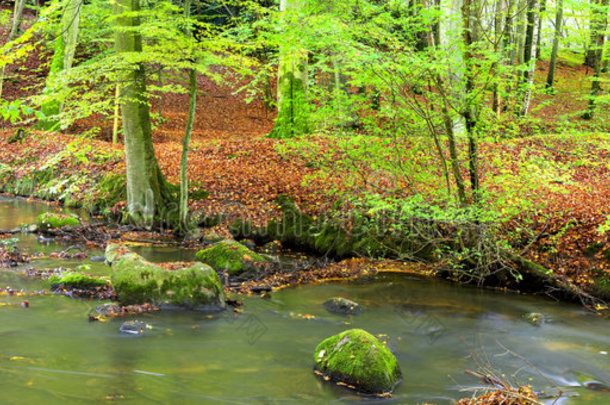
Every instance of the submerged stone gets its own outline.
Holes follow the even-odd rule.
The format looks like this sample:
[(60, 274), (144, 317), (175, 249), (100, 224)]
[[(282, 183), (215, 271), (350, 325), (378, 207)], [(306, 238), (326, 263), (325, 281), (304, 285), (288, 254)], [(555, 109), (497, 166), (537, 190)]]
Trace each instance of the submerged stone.
[(133, 320), (135, 321), (127, 321), (123, 323), (120, 327), (120, 332), (123, 333), (133, 335), (139, 335), (143, 334), (147, 330), (153, 327), (141, 321)]
[(541, 326), (544, 322), (544, 315), (541, 313), (536, 312), (532, 312), (524, 315), (524, 317), (528, 322), (534, 326)]
[(106, 250), (106, 258), (112, 268), (111, 281), (120, 302), (125, 305), (151, 303), (163, 309), (182, 308), (207, 311), (225, 309), (225, 297), (219, 276), (213, 269), (203, 263), (196, 263), (191, 266), (176, 270), (167, 270), (160, 266), (147, 261), (142, 257), (117, 244), (109, 244)]
[(362, 312), (362, 307), (357, 303), (351, 300), (345, 298), (339, 297), (332, 297), (323, 303), (322, 305), (327, 311), (335, 313), (353, 315), (358, 314)]
[(314, 353), (315, 369), (324, 376), (337, 383), (345, 384), (349, 387), (368, 394), (381, 394), (391, 392), (401, 379), (401, 370), (395, 357), (387, 347), (374, 336), (361, 329), (351, 329), (329, 338), (318, 345)]
[(67, 226), (76, 226), (80, 225), (80, 221), (75, 217), (66, 215), (47, 212), (48, 213), (43, 214), (38, 217), (38, 229), (43, 232), (47, 231), (51, 229), (56, 229), (61, 228)]
[(266, 258), (254, 252), (245, 246), (231, 239), (226, 239), (206, 249), (197, 252), (196, 256), (197, 260), (209, 265), (217, 271), (222, 272), (226, 271), (231, 275), (237, 275), (247, 271), (256, 270), (256, 266), (263, 264), (268, 260)]

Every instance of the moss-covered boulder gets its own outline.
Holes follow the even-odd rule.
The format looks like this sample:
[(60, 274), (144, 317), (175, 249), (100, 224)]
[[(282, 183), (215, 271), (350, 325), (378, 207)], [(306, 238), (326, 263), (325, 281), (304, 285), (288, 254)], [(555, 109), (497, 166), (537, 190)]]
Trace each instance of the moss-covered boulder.
[(401, 378), (401, 371), (395, 357), (387, 347), (374, 336), (361, 329), (351, 329), (329, 338), (318, 345), (314, 354), (315, 368), (318, 372), (336, 382), (345, 384), (361, 392), (369, 394), (381, 394), (393, 391), (395, 387)]
[(76, 217), (66, 215), (47, 212), (48, 213), (43, 214), (38, 217), (38, 223), (37, 223), (39, 231), (45, 232), (51, 229), (56, 229), (61, 228), (67, 226), (76, 226), (80, 225), (80, 221)]
[(206, 249), (197, 252), (196, 259), (211, 266), (211, 267), (220, 272), (226, 271), (231, 275), (237, 275), (247, 271), (256, 270), (258, 265), (264, 264), (267, 260), (265, 257), (254, 252), (237, 241), (230, 239), (226, 239)]
[(362, 308), (359, 304), (354, 301), (341, 297), (332, 297), (324, 302), (322, 305), (326, 310), (330, 312), (349, 315), (353, 315), (358, 314), (362, 312)]
[(210, 311), (225, 309), (225, 297), (219, 276), (212, 268), (201, 263), (196, 263), (191, 266), (176, 270), (168, 270), (156, 264), (150, 263), (140, 256), (117, 244), (111, 244), (107, 247), (105, 256), (112, 269), (111, 281), (120, 302), (126, 305), (148, 303), (154, 304), (163, 309), (174, 309), (181, 308)]

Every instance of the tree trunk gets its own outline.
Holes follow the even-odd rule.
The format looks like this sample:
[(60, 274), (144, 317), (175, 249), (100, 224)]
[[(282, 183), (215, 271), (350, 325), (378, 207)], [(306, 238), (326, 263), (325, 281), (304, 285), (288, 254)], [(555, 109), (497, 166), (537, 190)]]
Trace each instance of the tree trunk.
[(583, 116), (584, 119), (592, 119), (595, 111), (596, 99), (598, 97), (602, 90), (600, 79), (602, 67), (602, 62), (605, 40), (605, 33), (608, 22), (608, 16), (607, 18), (609, 0), (601, 0), (598, 5), (594, 18), (595, 23), (594, 28), (596, 34), (594, 46), (593, 75), (592, 79), (591, 92), (587, 110)]
[(10, 42), (14, 40), (19, 36), (20, 28), (22, 23), (25, 0), (15, 0), (13, 19), (10, 32), (8, 37), (7, 42)]
[(555, 22), (555, 30), (554, 35), (552, 52), (551, 56), (549, 69), (547, 77), (546, 86), (547, 89), (553, 89), (554, 81), (554, 77), (558, 55), (561, 33), (563, 21), (563, 0), (557, 0), (557, 8)]
[(476, 129), (477, 123), (476, 114), (473, 110), (474, 106), (470, 105), (470, 95), (474, 92), (473, 63), (472, 47), (474, 43), (472, 33), (473, 29), (471, 23), (474, 3), (473, 0), (464, 0), (462, 8), (464, 57), (466, 85), (466, 93), (465, 102), (466, 102), (461, 113), (465, 123), (466, 132), (468, 139), (469, 172), (472, 196), (473, 201), (475, 204), (479, 202), (479, 183), (478, 160), (478, 145), (476, 137)]
[[(15, 0), (13, 19), (10, 32), (7, 39), (7, 43), (12, 41), (16, 39), (19, 35), (22, 22), (23, 18), (23, 12), (25, 0)], [(2, 97), (3, 89), (3, 84), (6, 72), (6, 65), (4, 65), (0, 73), (0, 98)]]
[[(197, 90), (198, 86), (196, 69), (193, 66), (189, 71), (189, 108), (182, 148), (180, 167), (180, 184), (179, 207), (179, 217), (178, 228), (179, 232), (185, 234), (192, 227), (188, 217), (188, 195), (188, 155), (192, 134), (196, 113)], [(191, 0), (185, 0), (184, 15), (187, 20), (190, 16)], [(186, 35), (190, 35), (190, 32), (187, 28)]]
[(536, 59), (533, 57), (536, 52), (536, 44), (534, 40), (534, 35), (536, 23), (536, 6), (537, 0), (528, 0), (527, 17), (527, 25), (524, 52), (524, 64), (529, 65), (524, 74), (525, 89), (524, 89), (522, 102), (520, 108), (519, 114), (524, 117), (528, 114), (532, 96), (534, 76), (536, 65)]
[[(167, 184), (159, 168), (153, 147), (149, 105), (146, 95), (146, 77), (144, 67), (141, 63), (132, 63), (122, 70), (120, 96), (126, 158), (128, 219), (136, 226), (150, 228), (155, 222), (156, 217), (167, 223), (173, 222), (171, 210), (167, 210), (168, 206), (173, 200)], [(139, 17), (132, 14), (139, 12), (140, 8), (139, 0), (115, 0), (114, 12), (117, 17), (116, 23), (122, 30), (116, 32), (115, 43), (117, 55), (142, 52), (142, 41), (141, 36), (137, 31), (140, 21)]]
[(188, 216), (188, 171), (188, 155), (192, 133), (196, 112), (197, 86), (197, 72), (193, 67), (189, 72), (189, 109), (185, 132), (183, 140), (180, 168), (180, 185), (179, 208), (179, 231), (184, 232), (189, 230), (191, 226)]
[(112, 143), (117, 145), (118, 141), (119, 122), (120, 116), (120, 86), (118, 81), (115, 86), (114, 114), (113, 121)]
[(542, 39), (543, 29), (544, 15), (546, 11), (546, 0), (541, 0), (540, 5), (538, 16), (537, 38), (536, 45), (536, 60), (542, 61), (542, 54), (541, 56), (542, 48)]
[(586, 52), (584, 61), (584, 65), (591, 68), (594, 68), (595, 56), (595, 48), (597, 40), (598, 15), (599, 13), (598, 9), (600, 6), (602, 0), (590, 0), (591, 13), (590, 26), (590, 30), (589, 35), (590, 37), (589, 46)]
[[(82, 6), (83, 0), (64, 0), (63, 6), (61, 24), (61, 31), (56, 39), (54, 53), (45, 89), (45, 94), (52, 94), (58, 92), (58, 87), (62, 84), (56, 83), (57, 77), (62, 71), (71, 69), (76, 48), (80, 17), (80, 11)], [(57, 115), (61, 112), (62, 104), (59, 100), (52, 100), (43, 105), (41, 109), (45, 117), (41, 122), (41, 126), (46, 130), (51, 130), (58, 126), (58, 122)]]
[[(294, 44), (284, 44), (280, 49), (278, 72), (278, 85), (277, 94), (278, 113), (274, 127), (269, 137), (278, 139), (291, 137), (309, 132), (308, 111), (308, 104), (306, 95), (308, 80), (308, 72), (307, 68), (308, 62), (306, 50), (294, 48)], [(299, 0), (281, 0), (280, 9), (285, 14), (298, 7)]]

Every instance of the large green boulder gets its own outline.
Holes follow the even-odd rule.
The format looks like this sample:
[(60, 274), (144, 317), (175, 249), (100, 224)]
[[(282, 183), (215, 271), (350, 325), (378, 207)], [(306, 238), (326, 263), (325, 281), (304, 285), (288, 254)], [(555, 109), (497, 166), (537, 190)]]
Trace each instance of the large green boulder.
[(151, 303), (165, 309), (183, 308), (208, 311), (225, 309), (225, 297), (219, 276), (213, 269), (203, 263), (196, 263), (191, 266), (176, 270), (168, 270), (158, 265), (149, 262), (139, 255), (117, 244), (109, 244), (106, 250), (105, 256), (112, 269), (111, 280), (114, 289), (120, 302), (125, 305)]
[(369, 394), (381, 394), (391, 392), (401, 379), (401, 371), (395, 357), (384, 343), (380, 342), (376, 337), (361, 329), (351, 329), (329, 338), (318, 345), (314, 353), (315, 369), (335, 382), (346, 384), (361, 392)]
[(38, 218), (38, 230), (45, 232), (51, 229), (56, 229), (61, 228), (67, 226), (76, 226), (80, 225), (80, 221), (76, 217), (66, 215), (47, 212), (48, 213), (41, 214)]
[(238, 275), (247, 271), (256, 270), (258, 265), (264, 264), (267, 260), (265, 257), (254, 252), (237, 241), (230, 239), (226, 239), (206, 249), (197, 252), (196, 257), (197, 260), (207, 264), (219, 272), (227, 271), (231, 275)]

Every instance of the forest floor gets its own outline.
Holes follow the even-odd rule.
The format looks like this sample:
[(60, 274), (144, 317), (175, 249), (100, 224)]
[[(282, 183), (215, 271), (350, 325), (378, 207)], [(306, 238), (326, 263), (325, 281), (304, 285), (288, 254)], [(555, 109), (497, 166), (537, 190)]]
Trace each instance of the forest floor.
[[(559, 64), (555, 95), (537, 95), (532, 104), (532, 124), (520, 129), (517, 137), (481, 145), (483, 173), (501, 170), (516, 171), (527, 161), (545, 161), (559, 169), (554, 171), (550, 182), (556, 186), (540, 189), (531, 197), (534, 206), (540, 206), (528, 220), (533, 238), (523, 242), (523, 255), (586, 288), (604, 278), (610, 281), (610, 238), (599, 229), (608, 220), (610, 200), (610, 141), (606, 132), (591, 132), (585, 136), (566, 136), (561, 133), (567, 119), (571, 120), (571, 128), (590, 130), (589, 123), (578, 119), (578, 112), (584, 110), (589, 84), (587, 68), (565, 57)], [(334, 198), (327, 193), (331, 179), (304, 181), (316, 176), (317, 170), (306, 158), (282, 153), (286, 142), (265, 138), (273, 126), (274, 114), (268, 110), (260, 98), (246, 104), (244, 95), (233, 94), (231, 84), (216, 84), (202, 77), (188, 170), (192, 189), (202, 189), (209, 193), (208, 198), (191, 202), (191, 208), (201, 210), (208, 216), (220, 214), (227, 218), (244, 218), (256, 225), (262, 225), (281, 214), (276, 199), (282, 195), (291, 196), (302, 210), (312, 215), (322, 215), (334, 202)], [(76, 123), (64, 133), (44, 133), (31, 129), (31, 135), (18, 142), (10, 141), (16, 129), (5, 123), (0, 125), (0, 164), (18, 166), (17, 176), (36, 169), (75, 141), (81, 149), (90, 144), (92, 151), (121, 151), (122, 147), (108, 143), (111, 136), (111, 121), (98, 115)], [(157, 123), (153, 133), (156, 152), (161, 168), (170, 182), (178, 183), (181, 143), (186, 120), (187, 95), (172, 94), (163, 96), (159, 110), (159, 99), (152, 99), (152, 111), (161, 111), (163, 119)], [(3, 96), (9, 100), (27, 97), (41, 85), (46, 73), (44, 62), (48, 55), (34, 53), (19, 72), (9, 68)], [(81, 159), (65, 163), (64, 170), (81, 175), (98, 175), (124, 172), (124, 163), (118, 160), (100, 161), (93, 159)], [(84, 139), (78, 136), (96, 126), (100, 129), (95, 139)], [(537, 80), (542, 82), (548, 67), (547, 63), (539, 62)], [(491, 164), (491, 156), (503, 156), (503, 168)], [(327, 138), (320, 138), (317, 142), (323, 149)], [(517, 217), (513, 229), (521, 226)], [(342, 173), (337, 173), (334, 180), (339, 181)], [(220, 226), (217, 232), (228, 232)], [(6, 27), (0, 36), (6, 37)]]

